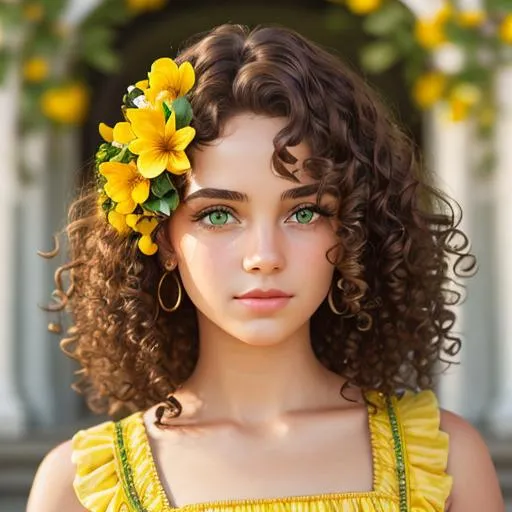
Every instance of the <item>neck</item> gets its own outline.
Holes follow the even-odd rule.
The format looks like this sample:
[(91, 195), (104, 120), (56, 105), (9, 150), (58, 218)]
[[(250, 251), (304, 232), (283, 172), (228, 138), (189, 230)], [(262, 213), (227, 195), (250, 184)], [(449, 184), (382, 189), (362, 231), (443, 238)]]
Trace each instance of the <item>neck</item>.
[(235, 338), (211, 324), (206, 326), (200, 322), (200, 356), (194, 373), (184, 386), (183, 392), (194, 395), (194, 402), (202, 404), (198, 413), (204, 418), (214, 419), (227, 418), (238, 423), (253, 424), (267, 422), (288, 412), (314, 409), (332, 406), (341, 402), (339, 390), (343, 380), (322, 366), (312, 350), (309, 333), (309, 325), (305, 325), (291, 337), (271, 345), (251, 345)]

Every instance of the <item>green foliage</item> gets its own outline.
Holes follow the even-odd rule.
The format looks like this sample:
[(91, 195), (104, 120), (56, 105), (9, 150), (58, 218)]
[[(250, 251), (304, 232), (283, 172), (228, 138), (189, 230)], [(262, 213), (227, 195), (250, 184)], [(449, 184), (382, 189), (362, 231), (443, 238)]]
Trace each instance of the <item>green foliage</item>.
[(189, 126), (192, 120), (193, 114), (191, 105), (187, 98), (182, 96), (178, 98), (172, 102), (172, 109), (175, 113), (176, 117), (176, 129), (178, 130), (186, 126)]
[(174, 189), (167, 194), (161, 198), (157, 198), (151, 199), (143, 204), (143, 207), (148, 210), (168, 216), (178, 207), (179, 201), (179, 197), (177, 191)]
[(367, 45), (360, 51), (360, 60), (363, 67), (367, 72), (375, 74), (381, 73), (387, 70), (397, 62), (400, 56), (400, 53), (396, 45), (386, 41), (378, 41)]
[(365, 32), (371, 35), (379, 37), (391, 35), (394, 31), (410, 18), (410, 14), (405, 6), (401, 3), (397, 1), (385, 4), (382, 8), (368, 15), (363, 22), (363, 28)]
[(152, 194), (161, 199), (170, 191), (176, 191), (176, 190), (170, 179), (169, 173), (165, 172), (156, 178), (152, 180), (151, 186), (151, 190)]

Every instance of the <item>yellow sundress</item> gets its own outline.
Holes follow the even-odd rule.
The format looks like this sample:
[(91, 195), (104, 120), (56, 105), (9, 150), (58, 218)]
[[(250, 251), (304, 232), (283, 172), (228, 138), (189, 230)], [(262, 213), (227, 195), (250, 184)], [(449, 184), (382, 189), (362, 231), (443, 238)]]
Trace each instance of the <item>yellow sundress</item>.
[(452, 479), (445, 471), (448, 457), (448, 435), (439, 429), (440, 415), (436, 397), (430, 390), (417, 393), (406, 392), (401, 398), (384, 396), (378, 393), (370, 393), (370, 400), (378, 406), (376, 411), (368, 410), (373, 460), (373, 489), (368, 492), (354, 492), (262, 499), (231, 500), (193, 504), (180, 507), (171, 507), (158, 476), (141, 411), (118, 422), (109, 421), (77, 433), (73, 438), (73, 460), (77, 468), (73, 487), (80, 502), (90, 512), (372, 512), (443, 512), (451, 489)]

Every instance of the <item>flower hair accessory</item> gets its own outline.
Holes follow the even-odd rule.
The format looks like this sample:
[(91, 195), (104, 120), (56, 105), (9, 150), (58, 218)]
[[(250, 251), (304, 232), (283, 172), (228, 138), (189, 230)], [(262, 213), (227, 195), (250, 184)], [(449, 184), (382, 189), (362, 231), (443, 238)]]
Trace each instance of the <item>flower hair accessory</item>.
[(195, 130), (190, 125), (192, 118), (192, 109), (186, 95), (194, 85), (195, 75), (192, 65), (187, 61), (178, 66), (171, 58), (160, 58), (153, 63), (147, 79), (130, 86), (123, 98), (122, 112), (126, 121), (119, 122), (112, 128), (102, 122), (98, 127), (103, 140), (96, 154), (96, 166), (100, 197), (99, 202), (109, 224), (121, 235), (138, 237), (138, 248), (144, 255), (153, 255), (159, 249), (151, 236), (161, 220), (169, 216), (179, 205), (179, 196), (172, 180), (173, 175), (181, 175), (191, 168), (185, 150), (195, 136)]

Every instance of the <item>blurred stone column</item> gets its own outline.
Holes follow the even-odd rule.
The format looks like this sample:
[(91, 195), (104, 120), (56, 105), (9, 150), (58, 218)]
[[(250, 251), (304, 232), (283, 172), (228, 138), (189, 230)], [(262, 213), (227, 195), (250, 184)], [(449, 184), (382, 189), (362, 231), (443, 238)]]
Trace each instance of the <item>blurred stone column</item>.
[(490, 415), (491, 427), (498, 436), (512, 436), (512, 316), (511, 312), (512, 304), (512, 146), (512, 65), (500, 71), (497, 77), (497, 99), (496, 143), (495, 147), (497, 155), (495, 187), (495, 223), (496, 243), (495, 272), (497, 284), (497, 309), (496, 316), (499, 353), (497, 358), (498, 364), (498, 387), (496, 399)]
[(2, 222), (0, 249), (0, 437), (15, 436), (23, 433), (25, 425), (25, 415), (21, 400), (17, 393), (16, 376), (15, 345), (17, 340), (15, 330), (15, 298), (17, 294), (16, 271), (16, 250), (18, 237), (16, 217), (16, 211), (18, 192), (18, 181), (17, 160), (20, 149), (17, 136), (17, 119), (19, 100), (19, 86), (14, 68), (0, 87), (0, 151), (2, 163), (0, 193), (0, 218)]
[[(426, 117), (426, 123), (427, 127), (425, 144), (427, 156), (427, 166), (435, 172), (435, 186), (453, 198), (464, 207), (467, 202), (468, 185), (469, 175), (471, 169), (470, 160), (470, 130), (467, 122), (461, 122), (455, 123), (449, 120), (445, 104), (440, 102)], [(464, 395), (465, 384), (464, 365), (456, 366), (451, 366), (449, 370), (443, 373), (439, 382), (439, 396), (442, 407), (464, 415)], [(453, 330), (459, 334), (462, 330), (464, 319), (463, 310), (460, 306), (456, 308), (457, 320)], [(467, 219), (462, 229), (467, 230)], [(461, 353), (456, 359), (461, 360)]]

